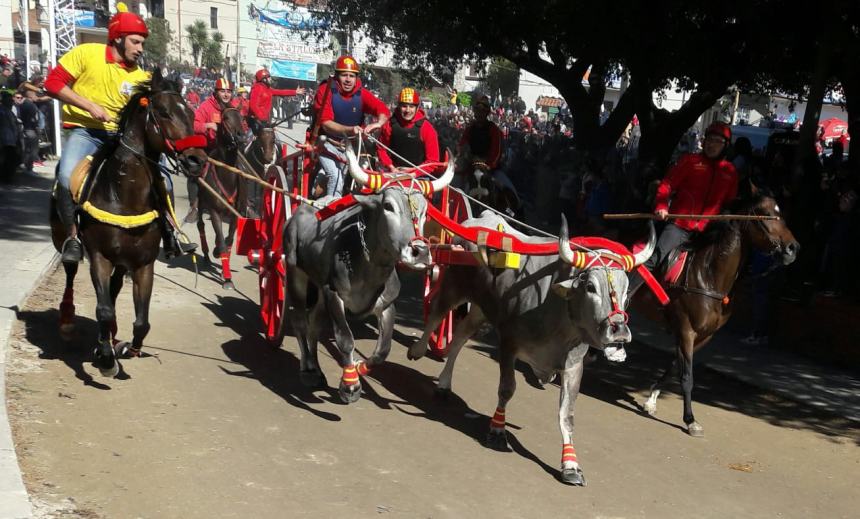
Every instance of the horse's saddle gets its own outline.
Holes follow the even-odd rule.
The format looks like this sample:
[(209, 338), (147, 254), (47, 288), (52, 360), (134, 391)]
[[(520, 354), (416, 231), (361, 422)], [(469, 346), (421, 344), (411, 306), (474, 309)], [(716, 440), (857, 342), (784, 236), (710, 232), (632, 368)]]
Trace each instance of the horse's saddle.
[(684, 269), (686, 261), (688, 257), (689, 250), (682, 247), (672, 251), (667, 258), (663, 271), (664, 273), (662, 278), (664, 282), (669, 285), (676, 285)]
[(81, 199), (86, 187), (90, 171), (93, 158), (91, 155), (88, 155), (80, 160), (73, 170), (70, 179), (70, 191), (73, 199), (76, 204), (80, 204), (82, 201)]

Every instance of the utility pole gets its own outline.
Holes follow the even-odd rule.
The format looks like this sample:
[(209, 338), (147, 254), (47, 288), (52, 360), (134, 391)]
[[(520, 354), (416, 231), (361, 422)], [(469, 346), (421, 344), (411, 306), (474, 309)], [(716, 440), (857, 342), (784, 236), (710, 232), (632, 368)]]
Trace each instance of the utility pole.
[(20, 0), (19, 5), (19, 11), (21, 15), (25, 42), (25, 59), (26, 75), (25, 80), (29, 80), (31, 73), (30, 48), (29, 10), (29, 0)]
[(183, 29), (181, 21), (181, 1), (177, 0), (177, 6), (178, 30), (178, 42), (179, 50), (178, 48), (179, 56), (179, 64), (182, 65), (182, 35)]

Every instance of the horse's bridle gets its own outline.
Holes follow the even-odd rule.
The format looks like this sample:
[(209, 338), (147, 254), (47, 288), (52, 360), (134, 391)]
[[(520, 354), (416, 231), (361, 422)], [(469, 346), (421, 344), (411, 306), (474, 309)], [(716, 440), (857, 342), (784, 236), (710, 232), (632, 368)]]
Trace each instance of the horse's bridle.
[[(240, 142), (236, 137), (233, 132), (226, 132), (229, 137), (230, 143), (229, 141), (228, 146), (232, 146), (232, 148), (237, 150), (241, 149)], [(222, 123), (220, 127), (223, 128), (225, 127), (223, 123), (223, 114), (229, 111), (235, 111), (241, 115), (241, 111), (236, 107), (228, 106), (222, 110)]]
[[(178, 140), (171, 139), (167, 136), (158, 119), (152, 112), (151, 104), (148, 97), (142, 97), (141, 102), (146, 107), (147, 113), (147, 122), (152, 121), (154, 125), (156, 133), (160, 135), (167, 148), (174, 157), (179, 153), (187, 149), (196, 148), (205, 148), (207, 143), (205, 136), (197, 134), (193, 134)], [(178, 92), (172, 91), (160, 91), (156, 94), (162, 94), (173, 95), (182, 98)]]

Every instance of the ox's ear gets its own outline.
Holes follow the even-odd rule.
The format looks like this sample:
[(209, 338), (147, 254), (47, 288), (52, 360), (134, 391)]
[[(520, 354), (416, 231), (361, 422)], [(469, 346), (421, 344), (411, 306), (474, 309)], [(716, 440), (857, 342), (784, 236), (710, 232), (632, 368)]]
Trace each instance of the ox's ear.
[(365, 209), (373, 210), (378, 209), (381, 203), (382, 197), (377, 194), (366, 194), (354, 193), (353, 196), (356, 201)]
[(560, 297), (567, 299), (571, 299), (573, 290), (577, 288), (581, 281), (579, 275), (561, 282), (556, 283), (551, 286), (552, 290)]

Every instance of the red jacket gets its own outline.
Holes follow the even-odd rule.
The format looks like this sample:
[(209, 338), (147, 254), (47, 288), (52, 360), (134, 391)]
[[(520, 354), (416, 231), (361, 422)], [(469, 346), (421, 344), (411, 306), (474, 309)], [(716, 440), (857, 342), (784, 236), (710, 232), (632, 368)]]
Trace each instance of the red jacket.
[[(355, 86), (351, 93), (345, 93), (340, 87), (336, 80), (331, 80), (344, 98), (351, 98), (354, 93), (360, 89), (362, 105), (362, 112), (377, 117), (383, 115), (390, 117), (390, 111), (386, 105), (370, 92), (362, 88), (361, 80), (357, 78)], [(328, 87), (329, 81), (327, 80), (319, 84), (314, 100), (314, 109), (317, 114), (321, 114), (319, 122), (320, 125), (327, 121), (334, 120), (334, 112), (332, 106), (331, 96), (326, 94)], [(325, 105), (323, 107), (323, 99), (326, 99)]]
[[(425, 120), (420, 129), (419, 137), (424, 144), (425, 158), (423, 164), (431, 163), (439, 161), (439, 149), (437, 133), (429, 121)], [(403, 128), (407, 129), (411, 128), (421, 120), (425, 119), (425, 115), (422, 109), (418, 109), (414, 117), (411, 121), (407, 122), (402, 119), (398, 113), (394, 114)], [(379, 141), (386, 146), (390, 147), (392, 132), (392, 123), (390, 119), (380, 130)], [(386, 150), (378, 146), (377, 151), (380, 162), (385, 166), (389, 167), (393, 165), (393, 160)], [(432, 174), (439, 167), (425, 170)]]
[(200, 97), (197, 92), (193, 90), (189, 90), (186, 96), (186, 101), (188, 105), (192, 110), (196, 110), (200, 104)]
[[(194, 125), (194, 132), (206, 136), (208, 142), (207, 147), (211, 148), (215, 144), (216, 136), (216, 131), (205, 127), (206, 123), (213, 122), (220, 124), (222, 111), (219, 103), (214, 95), (207, 98), (199, 107), (195, 112)], [(237, 99), (233, 98), (230, 103), (231, 107), (238, 107)]]
[[(489, 150), (485, 156), (478, 155), (474, 158), (480, 158), (484, 160), (490, 168), (490, 170), (496, 169), (501, 158), (501, 131), (496, 124), (491, 121), (486, 121), (489, 128)], [(475, 125), (474, 121), (466, 129), (463, 133), (458, 147), (462, 148), (469, 144), (470, 132)]]
[[(695, 214), (712, 215), (719, 214), (725, 204), (736, 198), (738, 190), (738, 175), (732, 163), (724, 159), (713, 160), (706, 158), (702, 153), (684, 155), (669, 172), (659, 185), (656, 196), (655, 210), (664, 209), (676, 214)], [(684, 220), (675, 220), (674, 224), (682, 229), (700, 231), (705, 230), (708, 220)]]
[(273, 96), (293, 96), (297, 95), (296, 90), (290, 89), (274, 89), (262, 82), (257, 81), (251, 88), (249, 104), (250, 111), (260, 122), (269, 122), (271, 117), (272, 99)]

